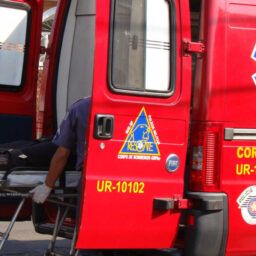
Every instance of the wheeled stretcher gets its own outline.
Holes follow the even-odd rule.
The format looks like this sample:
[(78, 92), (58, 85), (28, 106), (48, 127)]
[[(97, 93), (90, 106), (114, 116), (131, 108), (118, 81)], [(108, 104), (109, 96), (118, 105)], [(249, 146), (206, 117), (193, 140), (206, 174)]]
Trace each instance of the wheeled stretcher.
[[(6, 231), (0, 234), (1, 239), (0, 244), (0, 252), (6, 242), (15, 223), (26, 201), (31, 199), (32, 195), (28, 192), (39, 184), (44, 182), (48, 171), (46, 170), (42, 170), (18, 167), (10, 171), (6, 178), (5, 171), (0, 171), (0, 198), (21, 198)], [(56, 255), (61, 255), (54, 252), (55, 242), (59, 232), (60, 232), (64, 221), (68, 213), (72, 208), (76, 208), (76, 199), (79, 195), (76, 193), (70, 193), (70, 191), (74, 191), (77, 189), (81, 175), (81, 172), (73, 171), (65, 171), (60, 179), (58, 179), (52, 193), (46, 201), (49, 202), (57, 207), (56, 219), (53, 230), (52, 238), (49, 244), (47, 251), (45, 252), (45, 256)], [(76, 254), (75, 249), (76, 235), (76, 227), (73, 232), (72, 242), (69, 255), (72, 256)], [(62, 184), (64, 178), (64, 185)]]

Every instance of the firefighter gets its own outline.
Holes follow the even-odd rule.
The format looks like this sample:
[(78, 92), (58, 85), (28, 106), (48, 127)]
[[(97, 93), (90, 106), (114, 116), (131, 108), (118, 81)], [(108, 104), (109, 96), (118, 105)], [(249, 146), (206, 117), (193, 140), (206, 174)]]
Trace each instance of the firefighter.
[(86, 143), (85, 140), (85, 132), (87, 124), (89, 108), (90, 106), (90, 97), (86, 97), (78, 101), (71, 106), (68, 110), (63, 121), (62, 122), (52, 141), (52, 142), (58, 146), (56, 151), (51, 160), (49, 170), (46, 179), (44, 183), (35, 187), (34, 189), (29, 192), (33, 194), (33, 200), (37, 203), (44, 203), (53, 188), (56, 181), (64, 169), (68, 161), (71, 152), (75, 151), (77, 156), (76, 161), (76, 171), (81, 171), (83, 163), (84, 155), (84, 151)]

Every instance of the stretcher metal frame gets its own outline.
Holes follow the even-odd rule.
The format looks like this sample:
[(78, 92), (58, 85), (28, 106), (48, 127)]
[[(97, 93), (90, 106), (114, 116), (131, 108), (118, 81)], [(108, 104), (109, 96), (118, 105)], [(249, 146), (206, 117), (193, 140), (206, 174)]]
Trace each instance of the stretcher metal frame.
[[(57, 211), (56, 220), (54, 226), (52, 237), (49, 243), (48, 248), (45, 252), (44, 256), (68, 256), (59, 253), (55, 252), (55, 245), (58, 234), (68, 213), (71, 208), (76, 208), (76, 204), (73, 203), (74, 199), (78, 198), (78, 194), (69, 194), (64, 193), (60, 194), (52, 194), (47, 198), (47, 202), (55, 204), (57, 207)], [(0, 232), (0, 253), (3, 248), (5, 244), (8, 239), (12, 229), (26, 201), (32, 199), (32, 194), (28, 192), (29, 193), (20, 192), (20, 189), (28, 191), (34, 187), (30, 187), (27, 186), (23, 187), (21, 186), (17, 188), (13, 188), (8, 186), (8, 182), (5, 180), (0, 180), (0, 196), (7, 198), (21, 198), (21, 199), (9, 224), (5, 232)], [(73, 235), (71, 245), (70, 251), (68, 255), (69, 256), (77, 256), (79, 252), (75, 248), (77, 236), (77, 227), (75, 226)], [(61, 200), (68, 199), (68, 202), (64, 201)], [(60, 187), (56, 187), (57, 190)]]

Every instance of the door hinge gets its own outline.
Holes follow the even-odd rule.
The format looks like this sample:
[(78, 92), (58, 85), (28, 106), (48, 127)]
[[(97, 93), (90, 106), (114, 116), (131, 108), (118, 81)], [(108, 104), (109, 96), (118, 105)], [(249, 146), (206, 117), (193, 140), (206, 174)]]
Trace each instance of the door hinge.
[(190, 209), (193, 207), (193, 203), (192, 200), (188, 199), (180, 198), (155, 198), (153, 202), (153, 208), (156, 210), (177, 210), (186, 209)]
[(200, 42), (192, 42), (188, 40), (183, 40), (183, 46), (184, 52), (184, 56), (187, 56), (192, 53), (204, 54), (206, 51), (206, 47), (204, 43)]

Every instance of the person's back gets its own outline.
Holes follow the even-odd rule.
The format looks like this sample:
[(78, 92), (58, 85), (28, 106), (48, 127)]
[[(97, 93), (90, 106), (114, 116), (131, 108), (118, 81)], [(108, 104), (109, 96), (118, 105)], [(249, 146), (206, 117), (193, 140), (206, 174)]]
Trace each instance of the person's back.
[(54, 143), (59, 146), (63, 147), (68, 148), (72, 151), (74, 150), (77, 156), (76, 166), (76, 170), (81, 170), (82, 168), (84, 151), (85, 147), (85, 132), (87, 124), (89, 107), (90, 107), (90, 97), (87, 97), (80, 100), (73, 104), (68, 110), (65, 117), (52, 141)]

